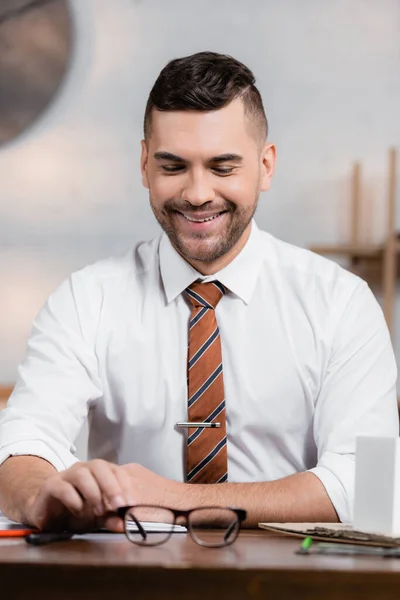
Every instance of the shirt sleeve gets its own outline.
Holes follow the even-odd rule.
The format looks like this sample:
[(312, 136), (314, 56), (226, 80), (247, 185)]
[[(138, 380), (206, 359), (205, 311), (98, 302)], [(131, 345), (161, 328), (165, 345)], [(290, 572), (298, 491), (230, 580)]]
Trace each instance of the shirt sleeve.
[(314, 437), (318, 451), (318, 465), (311, 470), (322, 482), (342, 522), (353, 522), (353, 511), (355, 474), (355, 445), (357, 435), (386, 436), (399, 436), (399, 422), (396, 387), (397, 369), (389, 333), (380, 306), (366, 283), (360, 280), (347, 302), (342, 306), (334, 327), (332, 348), (315, 409), (314, 422)]
[(89, 303), (90, 291), (85, 292), (76, 277), (71, 276), (52, 294), (34, 322), (24, 359), (19, 368), (18, 380), (6, 407), (0, 414), (0, 464), (10, 456), (21, 455), (34, 455), (44, 458), (58, 470), (63, 470), (76, 462), (74, 442), (86, 417), (91, 404), (101, 396), (102, 392), (94, 348), (88, 337), (88, 320), (91, 314), (90, 307), (85, 311), (85, 303)]

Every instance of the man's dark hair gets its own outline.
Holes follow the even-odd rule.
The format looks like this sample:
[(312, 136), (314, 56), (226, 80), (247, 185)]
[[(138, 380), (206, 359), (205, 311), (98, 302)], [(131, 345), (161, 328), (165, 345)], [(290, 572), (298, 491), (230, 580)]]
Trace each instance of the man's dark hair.
[(172, 60), (162, 69), (150, 93), (146, 107), (144, 121), (144, 133), (145, 139), (149, 139), (151, 132), (151, 121), (153, 108), (160, 111), (194, 110), (201, 111), (209, 111), (223, 108), (235, 99), (240, 97), (243, 102), (246, 115), (255, 127), (258, 136), (262, 137), (264, 143), (268, 133), (268, 125), (261, 96), (255, 85), (255, 78), (251, 70), (242, 63), (230, 56), (211, 52), (202, 52), (189, 56)]

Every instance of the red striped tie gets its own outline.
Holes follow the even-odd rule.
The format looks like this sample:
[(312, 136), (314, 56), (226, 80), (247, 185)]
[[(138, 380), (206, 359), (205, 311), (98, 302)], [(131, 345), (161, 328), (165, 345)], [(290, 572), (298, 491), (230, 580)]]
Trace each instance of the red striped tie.
[(187, 445), (187, 481), (191, 483), (221, 483), (228, 480), (225, 402), (220, 334), (215, 315), (215, 308), (225, 292), (224, 286), (217, 281), (208, 283), (195, 282), (185, 290), (193, 306), (189, 328), (188, 371), (188, 422), (220, 422), (220, 428), (189, 428)]

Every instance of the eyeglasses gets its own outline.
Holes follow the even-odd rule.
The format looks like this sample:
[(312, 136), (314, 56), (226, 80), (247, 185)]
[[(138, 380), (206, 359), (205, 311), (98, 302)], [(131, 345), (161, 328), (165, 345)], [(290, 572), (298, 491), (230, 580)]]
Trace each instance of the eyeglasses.
[(166, 542), (176, 530), (176, 525), (185, 525), (192, 539), (199, 545), (212, 548), (228, 546), (236, 540), (242, 523), (247, 517), (246, 510), (234, 508), (205, 507), (188, 510), (177, 510), (165, 507), (141, 505), (120, 507), (117, 511), (118, 515), (124, 522), (125, 534), (129, 541), (141, 546), (155, 546)]

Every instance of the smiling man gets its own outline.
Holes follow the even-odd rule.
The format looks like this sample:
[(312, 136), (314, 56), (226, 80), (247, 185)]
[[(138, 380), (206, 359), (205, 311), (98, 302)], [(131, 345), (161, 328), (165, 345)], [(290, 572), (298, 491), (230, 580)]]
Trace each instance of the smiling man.
[[(253, 219), (261, 191), (268, 191), (275, 166), (275, 146), (267, 141), (268, 128), (262, 101), (249, 68), (228, 56), (205, 52), (171, 61), (160, 74), (150, 94), (145, 113), (141, 168), (144, 186), (149, 189), (150, 203), (163, 233), (153, 241), (141, 243), (124, 257), (102, 261), (73, 274), (53, 293), (35, 321), (16, 387), (0, 420), (0, 507), (9, 517), (44, 528), (67, 527), (79, 530), (102, 524), (118, 531), (123, 527), (114, 510), (123, 505), (146, 504), (182, 509), (205, 506), (234, 506), (246, 509), (248, 527), (263, 521), (351, 521), (352, 512), (356, 434), (398, 435), (395, 362), (388, 332), (379, 306), (365, 282), (331, 262), (281, 241), (260, 230)], [(90, 423), (89, 461), (80, 463), (74, 455), (74, 441), (87, 415)]]

